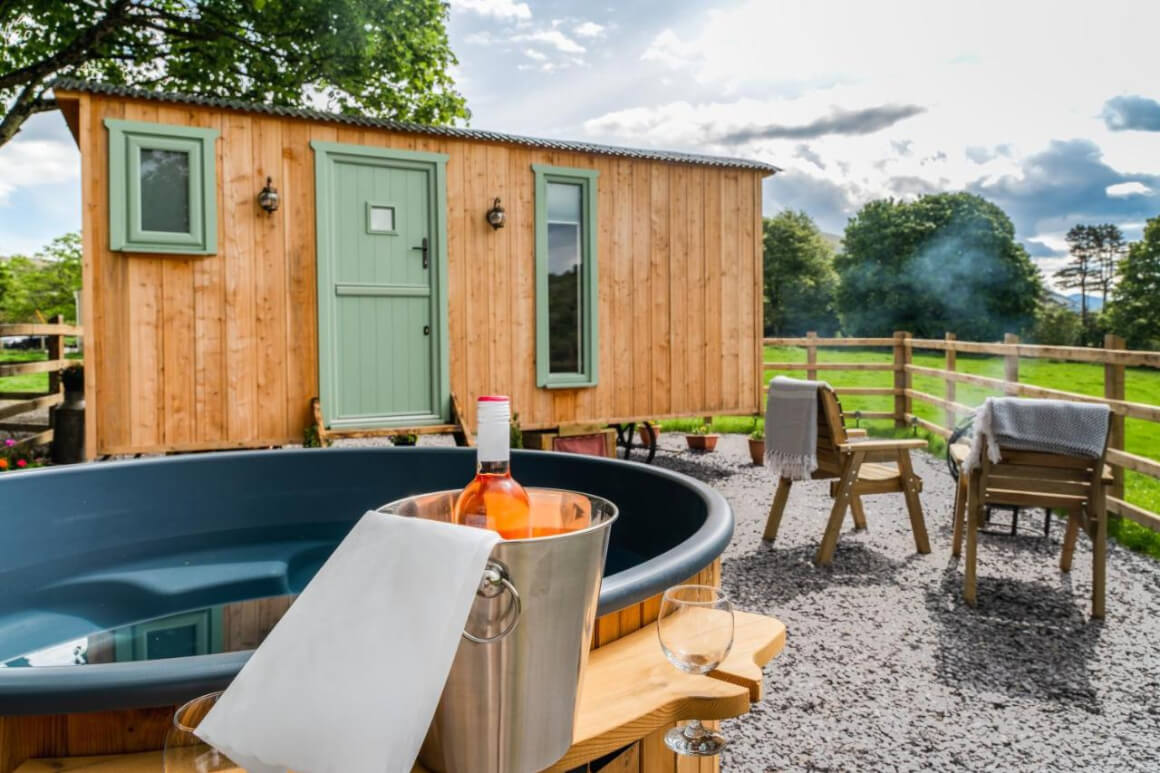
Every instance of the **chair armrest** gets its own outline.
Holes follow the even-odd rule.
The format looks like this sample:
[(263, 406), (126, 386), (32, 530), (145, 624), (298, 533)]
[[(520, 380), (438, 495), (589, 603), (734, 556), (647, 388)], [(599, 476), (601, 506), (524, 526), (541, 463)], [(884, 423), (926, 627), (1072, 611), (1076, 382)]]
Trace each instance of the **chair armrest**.
[(856, 451), (870, 452), (877, 451), (904, 450), (924, 448), (928, 445), (926, 440), (915, 438), (913, 439), (886, 439), (868, 440), (849, 443), (838, 444), (838, 450), (843, 453), (852, 453)]
[(866, 438), (868, 435), (867, 430), (858, 428), (854, 428), (852, 429), (846, 429), (846, 433), (847, 437), (853, 439)]

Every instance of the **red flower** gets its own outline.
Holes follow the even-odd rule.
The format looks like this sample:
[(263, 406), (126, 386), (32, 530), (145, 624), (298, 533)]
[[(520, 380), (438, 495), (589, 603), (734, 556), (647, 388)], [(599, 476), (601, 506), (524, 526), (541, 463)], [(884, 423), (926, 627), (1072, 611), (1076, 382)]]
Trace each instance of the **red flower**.
[(19, 459), (16, 463), (18, 468), (23, 468), (27, 467), (28, 463), (27, 461), (23, 459)]

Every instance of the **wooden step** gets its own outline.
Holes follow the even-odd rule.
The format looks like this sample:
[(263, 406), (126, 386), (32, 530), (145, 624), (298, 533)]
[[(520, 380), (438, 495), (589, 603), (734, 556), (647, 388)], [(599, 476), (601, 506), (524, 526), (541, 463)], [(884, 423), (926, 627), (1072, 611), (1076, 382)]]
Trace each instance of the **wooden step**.
[(331, 439), (352, 438), (389, 437), (396, 435), (414, 434), (418, 435), (433, 434), (451, 434), (458, 430), (458, 426), (453, 424), (440, 424), (436, 425), (424, 425), (412, 427), (399, 427), (364, 429), (326, 429), (326, 436)]

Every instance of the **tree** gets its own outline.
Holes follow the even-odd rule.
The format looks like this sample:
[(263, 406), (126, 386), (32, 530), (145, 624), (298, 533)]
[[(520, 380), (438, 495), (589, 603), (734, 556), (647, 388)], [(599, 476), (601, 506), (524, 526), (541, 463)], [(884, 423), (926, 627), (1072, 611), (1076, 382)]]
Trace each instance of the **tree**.
[(46, 319), (60, 313), (69, 322), (76, 322), (74, 292), (82, 287), (82, 250), (79, 233), (69, 233), (55, 239), (32, 258), (16, 256), (6, 261), (1, 270), (8, 275), (7, 288), (0, 282), (0, 320), (15, 322), (37, 322), (37, 311)]
[(1160, 349), (1160, 250), (1160, 216), (1148, 220), (1141, 241), (1130, 244), (1127, 255), (1119, 265), (1120, 280), (1113, 293), (1113, 298), (1107, 312), (1111, 330), (1124, 338), (1131, 348)]
[(1083, 339), (1083, 326), (1079, 315), (1066, 305), (1046, 296), (1041, 301), (1030, 336), (1031, 342), (1043, 345), (1068, 346), (1078, 345)]
[(1086, 330), (1089, 322), (1087, 286), (1098, 284), (1100, 268), (1099, 241), (1100, 235), (1097, 227), (1079, 224), (1071, 228), (1065, 237), (1069, 247), (1070, 261), (1054, 275), (1059, 287), (1066, 289), (1080, 289), (1080, 315), (1082, 324)]
[(1122, 233), (1118, 226), (1111, 224), (1104, 224), (1094, 227), (1096, 234), (1095, 239), (1098, 262), (1098, 275), (1097, 279), (1101, 292), (1102, 306), (1107, 306), (1109, 295), (1115, 284), (1119, 262), (1123, 259), (1126, 247)]
[(922, 337), (940, 337), (946, 332), (954, 332), (962, 339), (996, 340), (1005, 332), (1027, 330), (1034, 318), (1041, 289), (1039, 274), (1023, 247), (1015, 241), (1013, 223), (999, 207), (975, 195), (964, 193), (942, 193), (923, 196), (914, 201), (878, 200), (868, 203), (847, 223), (843, 250), (834, 261), (840, 280), (836, 303), (844, 333), (854, 336), (881, 336), (902, 328)]
[(811, 218), (803, 212), (784, 211), (763, 221), (764, 265), (764, 320), (766, 334), (778, 336), (800, 335), (812, 329), (824, 335), (831, 335), (838, 330), (838, 320), (833, 306), (838, 279), (832, 265), (833, 251)]
[(430, 123), (446, 123), (467, 115), (464, 99), (456, 92), (448, 68), (457, 62), (449, 47), (445, 25), (447, 6), (440, 0), (68, 0), (2, 0), (0, 12), (0, 102), (6, 107), (0, 125), (0, 147), (11, 139), (30, 115), (57, 107), (47, 94), (53, 77), (72, 76), (122, 84), (292, 106), (324, 104), (328, 109)]
[(3, 312), (6, 301), (11, 295), (14, 289), (12, 271), (8, 261), (0, 258), (0, 321), (4, 321), (4, 316)]

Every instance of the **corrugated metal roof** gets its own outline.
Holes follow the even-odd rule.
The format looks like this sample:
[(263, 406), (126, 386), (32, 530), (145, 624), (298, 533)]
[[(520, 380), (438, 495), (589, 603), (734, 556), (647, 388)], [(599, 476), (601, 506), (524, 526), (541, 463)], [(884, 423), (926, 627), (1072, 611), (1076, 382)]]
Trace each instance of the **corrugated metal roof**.
[(634, 158), (718, 167), (758, 170), (771, 174), (781, 171), (779, 167), (754, 160), (648, 149), (621, 147), (575, 141), (536, 138), (468, 128), (426, 125), (354, 114), (333, 113), (304, 108), (295, 108), (208, 96), (166, 92), (67, 78), (57, 78), (52, 85), (55, 90), (84, 92), (130, 98), (224, 108), (277, 116), (298, 118), (461, 139), (510, 143), (553, 150), (583, 152), (626, 158)]

